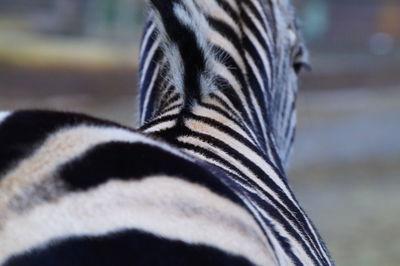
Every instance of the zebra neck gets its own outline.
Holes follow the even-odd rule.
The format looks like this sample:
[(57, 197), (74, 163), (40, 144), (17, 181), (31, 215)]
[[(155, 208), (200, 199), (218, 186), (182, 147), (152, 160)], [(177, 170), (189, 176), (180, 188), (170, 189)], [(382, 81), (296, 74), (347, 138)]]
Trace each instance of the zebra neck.
[(274, 1), (263, 7), (259, 1), (248, 0), (244, 1), (216, 0), (203, 1), (193, 0), (151, 0), (151, 9), (149, 22), (144, 35), (142, 50), (141, 67), (141, 123), (147, 132), (180, 132), (175, 134), (169, 133), (170, 139), (176, 139), (185, 134), (189, 123), (194, 116), (210, 122), (228, 127), (256, 146), (259, 154), (266, 155), (278, 165), (285, 165), (293, 141), (295, 109), (293, 103), (295, 93), (288, 87), (286, 92), (272, 89), (279, 85), (279, 81), (273, 78), (274, 74), (288, 66), (275, 63), (276, 38), (275, 19), (276, 14)]

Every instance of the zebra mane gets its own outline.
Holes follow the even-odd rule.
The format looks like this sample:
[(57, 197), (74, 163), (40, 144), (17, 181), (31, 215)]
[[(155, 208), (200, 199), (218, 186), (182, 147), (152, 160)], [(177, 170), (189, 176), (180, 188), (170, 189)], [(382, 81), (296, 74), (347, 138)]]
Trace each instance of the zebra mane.
[(151, 15), (160, 36), (160, 45), (168, 65), (168, 71), (165, 78), (172, 84), (183, 97), (185, 104), (189, 104), (212, 92), (215, 87), (215, 83), (218, 72), (218, 68), (215, 63), (223, 60), (223, 55), (219, 54), (213, 50), (213, 44), (209, 41), (212, 33), (205, 10), (212, 8), (217, 4), (213, 1), (179, 0), (150, 0), (151, 6)]
[[(244, 118), (261, 138), (262, 146), (269, 145), (275, 146), (285, 166), (289, 156), (293, 140), (295, 120), (295, 101), (297, 90), (295, 75), (290, 74), (292, 65), (290, 54), (294, 51), (293, 46), (298, 46), (299, 38), (294, 12), (290, 1), (284, 0), (254, 1), (218, 0), (148, 0), (150, 5), (149, 28), (145, 31), (145, 35), (155, 35), (153, 43), (146, 37), (143, 46), (151, 50), (153, 46), (159, 51), (150, 56), (146, 53), (142, 53), (142, 65), (151, 65), (151, 67), (141, 67), (142, 74), (141, 95), (141, 124), (143, 125), (161, 113), (168, 86), (173, 88), (174, 93), (178, 94), (182, 102), (182, 110), (192, 108), (194, 104), (217, 92), (227, 92), (228, 98), (235, 94), (231, 100), (236, 101), (235, 105), (244, 107), (240, 111)], [(301, 66), (304, 58), (296, 58)], [(269, 137), (276, 144), (267, 144)], [(248, 15), (254, 12), (258, 15), (252, 18)], [(281, 84), (291, 84), (285, 87)], [(267, 128), (269, 126), (270, 137)]]

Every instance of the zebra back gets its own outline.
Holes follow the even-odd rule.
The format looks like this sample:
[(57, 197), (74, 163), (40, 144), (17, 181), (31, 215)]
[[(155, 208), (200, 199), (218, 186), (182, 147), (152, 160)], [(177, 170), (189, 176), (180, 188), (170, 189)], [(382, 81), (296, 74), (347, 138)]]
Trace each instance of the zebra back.
[(230, 177), (211, 165), (196, 159), (161, 141), (117, 124), (79, 114), (42, 111), (17, 111), (0, 114), (0, 265), (11, 266), (76, 265), (81, 266), (146, 265), (274, 265), (274, 258), (269, 244), (262, 231), (242, 200), (227, 184), (232, 183)]

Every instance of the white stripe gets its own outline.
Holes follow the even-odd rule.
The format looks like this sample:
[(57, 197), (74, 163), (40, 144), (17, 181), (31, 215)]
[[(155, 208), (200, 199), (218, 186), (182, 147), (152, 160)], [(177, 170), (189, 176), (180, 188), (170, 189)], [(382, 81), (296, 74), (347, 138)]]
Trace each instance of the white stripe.
[[(10, 172), (0, 179), (0, 214), (4, 213), (7, 208), (10, 200), (24, 192), (28, 188), (43, 181), (48, 178), (54, 175), (60, 165), (80, 156), (89, 149), (100, 144), (115, 141), (119, 141), (131, 143), (140, 142), (155, 146), (187, 160), (192, 161), (192, 158), (166, 144), (151, 139), (142, 135), (123, 129), (109, 127), (80, 126), (76, 127), (63, 129), (51, 135), (40, 147), (37, 151), (28, 158), (19, 162), (19, 164)], [(1, 218), (0, 220), (0, 228), (1, 226)]]
[(169, 129), (175, 126), (176, 124), (176, 120), (169, 120), (171, 121), (167, 121), (160, 123), (157, 124), (144, 130), (145, 133), (152, 133), (161, 131)]
[(276, 239), (275, 235), (271, 230), (271, 229), (263, 220), (260, 214), (257, 210), (258, 209), (254, 206), (254, 202), (253, 202), (242, 196), (243, 201), (245, 202), (247, 207), (252, 211), (252, 213), (259, 222), (263, 228), (267, 235), (270, 242), (271, 242), (273, 249), (274, 247), (275, 259), (280, 262), (278, 263), (272, 264), (275, 265), (293, 265), (292, 261), (288, 256), (286, 252), (282, 247), (281, 243)]
[[(262, 197), (262, 193), (266, 192), (276, 198), (278, 202), (285, 206), (283, 202), (280, 199), (276, 192), (272, 190), (261, 181), (258, 176), (257, 176), (248, 168), (239, 161), (228, 154), (224, 151), (215, 147), (210, 144), (199, 139), (191, 136), (184, 136), (179, 138), (179, 141), (201, 147), (212, 152), (217, 156), (227, 161), (234, 166), (244, 174), (246, 178), (248, 178), (259, 186), (263, 191), (260, 191), (260, 197)], [(240, 174), (239, 176), (243, 178)]]
[(206, 54), (209, 49), (209, 46), (207, 42), (207, 36), (209, 36), (210, 31), (210, 27), (207, 20), (204, 16), (196, 7), (192, 1), (183, 1), (185, 7), (179, 4), (175, 4), (173, 9), (176, 16), (180, 21), (182, 23), (191, 29), (196, 36), (196, 40), (199, 46), (205, 53), (205, 59), (207, 60), (208, 56)]
[(151, 14), (154, 19), (154, 23), (156, 23), (156, 27), (160, 36), (160, 44), (163, 50), (165, 56), (170, 67), (168, 77), (167, 77), (173, 86), (183, 95), (184, 93), (183, 77), (184, 71), (184, 67), (183, 60), (181, 56), (180, 52), (176, 44), (172, 43), (169, 39), (165, 28), (159, 12), (156, 8), (153, 8)]
[(154, 57), (157, 50), (160, 44), (160, 40), (157, 38), (156, 42), (155, 40), (152, 47), (149, 51), (147, 57), (143, 60), (145, 60), (145, 62), (143, 66), (142, 74), (140, 82), (141, 86), (143, 86), (144, 81), (147, 75), (148, 69), (150, 65), (150, 63), (154, 61)]
[[(170, 86), (165, 89), (164, 91), (165, 91), (164, 95), (160, 97), (160, 100), (164, 106), (163, 105), (163, 109), (167, 109), (170, 107), (179, 103), (183, 103), (183, 98), (178, 96), (180, 96), (180, 94), (175, 91), (173, 86), (170, 85)], [(166, 95), (167, 90), (170, 90), (168, 89), (172, 89), (172, 90), (169, 95)], [(177, 95), (178, 97), (178, 98), (172, 101), (172, 99), (176, 97)]]
[[(258, 32), (262, 35), (263, 38), (266, 42), (268, 47), (274, 47), (270, 44), (272, 43), (271, 36), (270, 37), (267, 33), (267, 29), (264, 28), (261, 22), (261, 21), (258, 20), (257, 16), (253, 15), (249, 15), (249, 17), (253, 23), (256, 27)], [(253, 13), (248, 6), (247, 3), (243, 3), (243, 5), (242, 5), (244, 9), (247, 14), (251, 14)], [(265, 17), (265, 13), (263, 11), (260, 15), (266, 19)], [(265, 23), (265, 25), (269, 25), (269, 23)]]
[[(260, 70), (259, 70), (250, 54), (246, 51), (245, 53), (245, 57), (248, 64), (251, 69), (250, 68), (249, 73), (250, 71), (254, 74), (257, 81), (264, 95), (266, 94), (267, 87), (266, 89), (265, 86), (265, 85), (261, 76)], [(268, 79), (271, 77), (267, 77)], [(270, 81), (269, 82), (270, 84)]]
[(218, 248), (232, 254), (243, 256), (257, 265), (271, 265), (274, 261), (271, 248), (258, 225), (250, 214), (241, 207), (201, 186), (174, 178), (159, 176), (135, 182), (112, 181), (98, 188), (88, 192), (76, 193), (64, 197), (56, 203), (45, 204), (22, 216), (10, 219), (0, 232), (2, 243), (0, 247), (0, 263), (4, 262), (7, 257), (22, 251), (27, 251), (45, 244), (50, 240), (78, 236), (99, 236), (127, 229), (139, 229), (168, 239), (179, 240), (192, 244), (203, 244)]
[(217, 73), (227, 81), (232, 87), (239, 97), (239, 98), (242, 103), (247, 114), (250, 118), (253, 124), (254, 124), (254, 118), (252, 114), (251, 108), (250, 108), (245, 96), (244, 95), (242, 86), (241, 86), (236, 78), (232, 73), (232, 72), (228, 70), (226, 66), (216, 61), (215, 63), (215, 67), (214, 71)]
[[(293, 252), (298, 254), (299, 258), (303, 258), (308, 261), (311, 259), (304, 252), (304, 250), (296, 239), (295, 239), (284, 229), (282, 225), (265, 212), (263, 208), (259, 206), (255, 203), (251, 203), (254, 216), (255, 214), (261, 214), (269, 220), (280, 235), (285, 237), (289, 240), (293, 248)], [(238, 173), (224, 165), (217, 162), (193, 150), (185, 149), (188, 153), (209, 163), (216, 165), (229, 172), (231, 172), (239, 176), (241, 176)], [(183, 143), (189, 143), (196, 146), (203, 148), (207, 150), (211, 150), (213, 153), (218, 154), (218, 152), (213, 151), (213, 147), (193, 137), (181, 137), (177, 139)], [(277, 207), (267, 198), (263, 196), (263, 192), (258, 190), (254, 192), (254, 188), (248, 186), (244, 184), (239, 181), (239, 185), (247, 191), (254, 193), (258, 195), (264, 200), (268, 202), (275, 207), (278, 212), (282, 215), (285, 216), (282, 212), (282, 210)], [(291, 224), (293, 229), (302, 237), (303, 236), (298, 227), (294, 226), (291, 220), (287, 220), (289, 224)], [(270, 231), (270, 228), (259, 218), (260, 222), (263, 226), (264, 230)], [(230, 161), (224, 154), (218, 157), (220, 157)], [(270, 239), (274, 235), (271, 231), (268, 235)], [(310, 245), (307, 240), (305, 240), (306, 244), (311, 250)], [(280, 246), (280, 244), (276, 244), (275, 246)], [(236, 167), (238, 165), (233, 163)], [(231, 180), (236, 182), (236, 180)]]
[(262, 132), (265, 139), (268, 139), (266, 126), (267, 121), (264, 120), (264, 117), (262, 113), (261, 108), (266, 109), (266, 106), (260, 106), (260, 105), (255, 96), (253, 90), (249, 90), (250, 98), (252, 102), (253, 108), (255, 110), (259, 123), (260, 123)]
[[(192, 149), (190, 149), (184, 148), (185, 152), (201, 160), (216, 166), (224, 170), (228, 173), (241, 177), (239, 173), (236, 171), (217, 161), (206, 156), (200, 152)], [(198, 145), (194, 145), (194, 143), (190, 142), (185, 139), (187, 137), (179, 137), (178, 140), (182, 143), (188, 143), (197, 147), (204, 148)], [(237, 180), (232, 180), (234, 181), (242, 186), (246, 186), (241, 183), (237, 182)], [(253, 191), (251, 187), (245, 187)]]
[[(255, 134), (252, 128), (250, 128), (248, 124), (244, 121), (242, 117), (238, 116), (237, 113), (236, 115), (229, 110), (227, 110), (225, 106), (221, 104), (217, 100), (210, 97), (207, 97), (203, 100), (205, 104), (206, 103), (217, 106), (232, 116), (231, 120), (235, 121), (238, 124), (242, 125), (246, 130), (248, 134), (250, 134), (254, 144), (255, 142), (257, 147), (261, 147), (261, 145), (259, 139)], [(221, 92), (217, 96), (224, 97), (226, 101), (228, 101)], [(229, 106), (228, 102), (225, 102), (228, 106)], [(233, 109), (235, 113), (238, 111), (235, 112), (235, 109)], [(231, 106), (233, 105), (229, 102)]]
[[(209, 36), (209, 42), (223, 49), (226, 53), (230, 55), (238, 66), (240, 71), (242, 71), (246, 69), (245, 64), (243, 59), (240, 55), (240, 53), (236, 48), (231, 41), (227, 39), (219, 33), (219, 32), (212, 29)], [(217, 54), (218, 59), (224, 63), (223, 56), (218, 56)]]
[[(244, 173), (246, 177), (250, 178), (261, 187), (263, 187), (263, 183), (257, 182), (257, 177), (248, 171), (249, 170), (238, 161), (224, 152), (201, 140), (194, 137), (188, 136), (183, 136), (178, 138), (178, 142), (187, 143), (206, 149), (217, 155), (218, 157), (223, 158), (236, 167)], [(273, 227), (277, 230), (279, 234), (287, 238), (293, 246), (295, 252), (301, 255), (300, 257), (305, 257), (301, 254), (303, 254), (304, 251), (299, 244), (299, 242), (290, 235), (283, 227), (279, 222), (274, 219), (260, 207), (254, 202), (254, 207), (256, 208), (257, 212), (262, 214), (266, 217), (273, 223)], [(270, 204), (274, 206), (279, 213), (285, 218), (285, 215), (282, 210), (273, 204), (268, 198), (264, 196), (264, 192), (257, 189), (257, 191), (254, 191), (254, 188), (250, 188), (246, 185), (242, 183), (239, 183), (240, 186), (248, 191), (256, 194), (265, 201), (269, 202)], [(210, 160), (204, 156), (199, 155), (199, 153), (186, 149), (188, 153), (192, 154), (193, 156), (198, 157), (210, 163), (218, 166), (230, 172), (234, 171), (227, 167), (220, 164), (213, 160)], [(292, 221), (289, 218), (287, 221), (298, 234), (302, 237), (304, 236), (300, 231), (298, 227), (294, 225)], [(279, 197), (271, 190), (264, 186), (264, 190), (270, 194), (274, 196), (275, 199), (279, 201)], [(307, 239), (305, 241), (308, 247), (312, 250), (311, 244)], [(287, 212), (291, 212), (290, 209), (285, 208)], [(233, 172), (238, 176), (240, 176), (237, 172)], [(280, 203), (286, 207), (286, 205), (281, 202)], [(308, 260), (309, 260), (309, 256), (305, 256)]]
[[(171, 105), (171, 103), (168, 103), (170, 100), (175, 97), (180, 95), (175, 89), (171, 83), (166, 79), (165, 80), (165, 84), (163, 84), (161, 88), (163, 88), (161, 92), (163, 94), (160, 98), (160, 105), (165, 105), (167, 102), (168, 104), (169, 107)], [(180, 100), (184, 101), (182, 100), (184, 99), (180, 98), (173, 102), (174, 103)], [(164, 106), (164, 108), (169, 108), (166, 106)], [(167, 96), (168, 91), (170, 91), (168, 95)]]
[[(258, 206), (257, 202), (252, 202), (255, 208), (261, 215), (265, 217), (271, 222), (272, 226), (279, 235), (285, 237), (290, 243), (291, 249), (296, 256), (301, 259), (304, 265), (314, 265), (310, 257), (302, 246), (300, 242), (291, 235), (288, 232), (279, 221), (276, 220), (269, 215), (262, 206)], [(308, 248), (313, 254), (318, 261), (318, 256), (316, 253), (317, 250), (314, 248), (312, 242), (307, 239), (299, 230), (298, 226), (293, 226), (293, 223), (289, 220), (286, 221), (291, 225), (291, 228), (295, 230), (300, 237)], [(277, 208), (281, 214), (283, 213)]]
[[(154, 71), (151, 82), (150, 83), (146, 92), (145, 99), (144, 104), (143, 102), (143, 107), (141, 120), (141, 124), (145, 123), (146, 122), (145, 119), (148, 108), (148, 106), (152, 92), (154, 88), (154, 84), (157, 78), (159, 71), (159, 65), (157, 65)], [(143, 76), (145, 76), (144, 74)]]
[(204, 16), (197, 8), (192, 1), (184, 1), (185, 6), (174, 4), (174, 10), (175, 14), (180, 21), (182, 23), (188, 27), (196, 36), (196, 41), (199, 47), (202, 51), (205, 64), (205, 70), (201, 73), (201, 77), (200, 81), (202, 94), (208, 94), (212, 92), (215, 87), (211, 85), (213, 85), (215, 74), (214, 68), (215, 68), (213, 60), (214, 56), (211, 52), (211, 45), (208, 39), (210, 38), (211, 30), (207, 20)]
[[(265, 25), (269, 25), (268, 20), (266, 16), (265, 11), (263, 6), (261, 6), (261, 4), (259, 0), (251, 0), (251, 1), (264, 21), (265, 23)], [(277, 7), (271, 6), (272, 9), (275, 10), (279, 8), (280, 7)]]
[[(238, 1), (236, 0), (225, 0), (226, 4), (228, 4), (236, 13), (237, 14), (239, 15), (240, 11), (238, 4)], [(196, 0), (198, 1), (200, 0)]]
[[(167, 112), (163, 112), (162, 115), (156, 117), (153, 119), (160, 119), (164, 117), (174, 115), (178, 115), (181, 110), (182, 105), (181, 107), (180, 105), (172, 109)], [(170, 107), (165, 107), (168, 108)], [(172, 104), (171, 105), (172, 107)]]
[(241, 31), (238, 23), (234, 21), (232, 17), (214, 0), (210, 0), (204, 1), (205, 0), (201, 1), (196, 1), (196, 2), (203, 10), (207, 15), (217, 19), (224, 22), (224, 23), (228, 24), (239, 37), (239, 39), (241, 35)]
[(144, 37), (141, 45), (140, 54), (143, 55), (144, 53), (145, 48), (148, 46), (148, 42), (150, 41), (150, 38), (153, 33), (155, 30), (155, 26), (154, 22), (151, 22), (151, 24), (146, 33)]
[[(232, 115), (233, 115), (239, 119), (242, 120), (242, 124), (247, 128), (249, 132), (252, 132), (252, 136), (258, 141), (258, 137), (255, 137), (253, 130), (253, 126), (248, 124), (247, 121), (244, 120), (243, 117), (239, 111), (233, 104), (227, 96), (220, 90), (219, 90), (215, 92), (215, 95), (219, 97), (231, 110), (227, 110), (225, 109), (224, 105), (220, 104), (217, 100), (215, 100), (215, 104), (218, 106), (219, 106), (224, 109), (229, 113), (233, 112)], [(258, 142), (259, 146), (260, 146), (260, 143)]]
[[(215, 103), (216, 105), (225, 110), (225, 111), (238, 119), (242, 120), (243, 119), (239, 111), (233, 104), (227, 96), (220, 90), (219, 90), (215, 92), (214, 91), (214, 95), (219, 97), (220, 98), (219, 100), (213, 99), (209, 101), (213, 102), (215, 101)], [(226, 105), (232, 110), (226, 109), (226, 108), (225, 106)], [(221, 101), (226, 104), (225, 105), (224, 106), (221, 102)], [(207, 100), (207, 97), (204, 99)]]
[[(254, 191), (254, 188), (249, 188), (246, 184), (240, 183), (241, 186), (247, 190), (256, 194), (262, 199), (269, 202), (269, 199), (265, 196), (265, 192), (269, 194), (275, 198), (282, 206), (284, 206), (286, 211), (292, 213), (293, 216), (295, 216), (292, 212), (280, 199), (276, 192), (272, 190), (267, 186), (249, 169), (238, 160), (234, 158), (222, 150), (215, 147), (210, 144), (192, 136), (183, 136), (178, 138), (179, 142), (191, 144), (195, 146), (200, 147), (207, 150), (212, 152), (218, 157), (222, 158), (227, 161), (234, 166), (243, 173), (245, 174), (244, 180), (247, 181), (246, 178), (250, 178), (252, 181), (258, 185), (257, 191)], [(227, 170), (228, 168), (230, 172), (234, 172), (238, 176), (244, 178), (234, 170), (229, 168), (226, 166), (221, 168)], [(285, 216), (281, 209), (274, 204), (272, 203), (282, 216)], [(288, 221), (289, 223), (293, 225), (292, 221)], [(199, 153), (193, 154), (191, 154), (197, 156)], [(294, 225), (295, 230), (297, 231), (297, 229)], [(213, 163), (207, 160), (207, 161), (213, 164)], [(204, 159), (204, 157), (200, 159)], [(298, 232), (301, 235), (299, 231)]]
[[(243, 188), (248, 192), (255, 194), (256, 194), (260, 193), (259, 189), (247, 185), (248, 180), (240, 175), (237, 171), (211, 158), (204, 155), (200, 152), (195, 150), (185, 148), (184, 150), (189, 154), (195, 157), (212, 165), (218, 166), (220, 168), (224, 170), (228, 173), (232, 174), (236, 176), (241, 179), (232, 178), (231, 181), (235, 182), (237, 184), (242, 188)], [(196, 138), (192, 137), (179, 137), (178, 139), (181, 143), (185, 143), (190, 144), (203, 149), (210, 150), (209, 148), (210, 146), (199, 140), (197, 142), (195, 141), (191, 141), (191, 138), (194, 139)], [(216, 154), (215, 156), (220, 158), (222, 159), (226, 159)], [(244, 191), (237, 191), (239, 193)]]
[[(248, 159), (258, 166), (267, 175), (272, 179), (277, 186), (281, 188), (284, 193), (293, 203), (297, 207), (299, 207), (297, 202), (293, 198), (285, 183), (282, 180), (267, 162), (255, 152), (231, 136), (200, 121), (189, 119), (184, 122), (191, 130), (211, 136), (226, 144), (230, 146), (234, 149), (246, 155), (247, 160)], [(271, 190), (264, 183), (249, 170), (247, 168), (243, 170), (245, 170), (246, 176), (254, 176), (254, 181), (266, 190)], [(231, 157), (229, 154), (224, 153), (223, 158)], [(222, 151), (216, 148), (216, 152), (222, 152)], [(280, 196), (275, 195), (277, 199)], [(238, 165), (238, 162), (233, 164)], [(244, 167), (242, 163), (239, 164)]]
[(0, 124), (8, 118), (6, 117), (8, 117), (13, 113), (6, 111), (1, 111), (0, 114)]
[(258, 40), (249, 29), (245, 26), (244, 27), (244, 31), (246, 34), (246, 35), (254, 46), (258, 53), (261, 58), (260, 58), (263, 65), (265, 69), (266, 73), (265, 73), (268, 79), (268, 84), (270, 88), (271, 86), (271, 63), (265, 51), (266, 48), (263, 48), (261, 44), (260, 44)]
[(236, 122), (226, 117), (220, 113), (212, 109), (209, 109), (205, 107), (198, 105), (197, 105), (193, 108), (192, 112), (193, 114), (204, 117), (209, 118), (224, 125), (228, 127), (233, 131), (237, 133), (246, 139), (255, 146), (257, 146), (257, 145), (249, 135), (236, 124)]

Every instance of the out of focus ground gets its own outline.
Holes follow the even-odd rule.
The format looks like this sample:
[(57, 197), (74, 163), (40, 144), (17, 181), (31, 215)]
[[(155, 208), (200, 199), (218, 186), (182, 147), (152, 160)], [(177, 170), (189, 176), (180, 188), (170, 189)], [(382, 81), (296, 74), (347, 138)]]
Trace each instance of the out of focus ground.
[(320, 230), (338, 265), (400, 265), (400, 146), (399, 136), (400, 128), (400, 87), (360, 89), (345, 89), (341, 91), (303, 92), (299, 100), (299, 126), (292, 167), (289, 176), (291, 182), (298, 197)]

